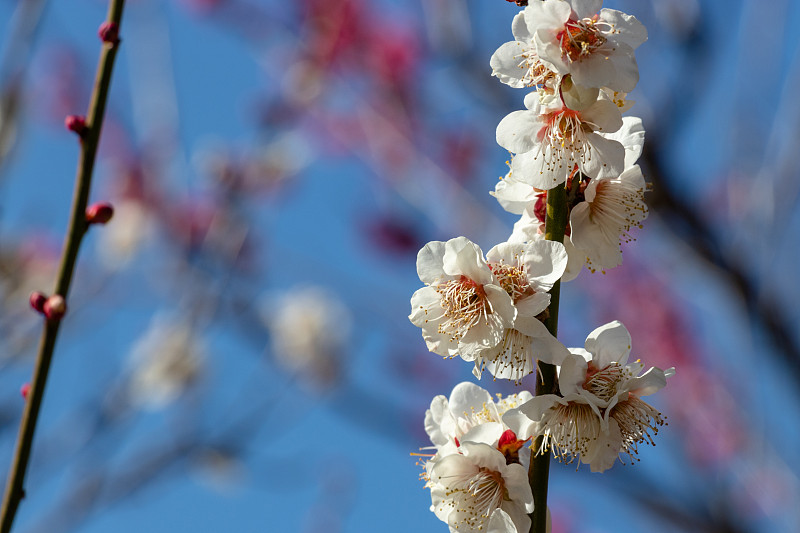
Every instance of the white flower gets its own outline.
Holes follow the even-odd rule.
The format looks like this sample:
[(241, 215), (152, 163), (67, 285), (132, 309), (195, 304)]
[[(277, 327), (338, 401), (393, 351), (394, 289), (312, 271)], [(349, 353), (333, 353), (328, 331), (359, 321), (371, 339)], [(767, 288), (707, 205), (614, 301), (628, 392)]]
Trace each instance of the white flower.
[(626, 170), (615, 178), (593, 178), (583, 192), (584, 200), (573, 207), (570, 214), (570, 240), (579, 257), (584, 257), (588, 269), (592, 272), (618, 266), (622, 263), (621, 241), (629, 242), (632, 238), (627, 232), (634, 226), (638, 226), (648, 216), (648, 209), (644, 201), (644, 196), (647, 186), (639, 166), (634, 163), (641, 153), (644, 136), (640, 118), (626, 117), (619, 132), (607, 136), (620, 141), (625, 147), (625, 162)]
[(156, 317), (147, 331), (137, 342), (132, 349), (129, 360), (133, 368), (129, 384), (129, 394), (134, 403), (149, 409), (159, 409), (165, 407), (176, 399), (192, 384), (197, 380), (201, 372), (204, 348), (197, 338), (197, 333), (187, 322), (161, 317)]
[[(674, 368), (662, 370), (653, 366), (643, 374), (644, 366), (641, 362), (627, 363), (631, 348), (630, 334), (621, 322), (614, 321), (596, 329), (588, 336), (585, 345), (586, 352), (573, 349), (587, 360), (587, 373), (583, 388), (588, 390), (595, 396), (608, 402), (604, 410), (604, 422), (608, 428), (606, 433), (613, 438), (606, 449), (600, 448), (595, 457), (590, 457), (593, 471), (602, 471), (611, 467), (619, 454), (624, 453), (636, 460), (637, 446), (641, 443), (654, 444), (652, 437), (658, 433), (658, 427), (666, 422), (659, 411), (639, 398), (655, 393), (666, 385), (666, 379), (675, 373)], [(615, 449), (617, 433), (621, 441), (619, 447)]]
[[(519, 411), (535, 422), (534, 434), (545, 435), (539, 453), (551, 448), (555, 456), (568, 463), (579, 457), (582, 462), (590, 465), (592, 472), (602, 472), (611, 467), (619, 456), (624, 453), (635, 459), (638, 444), (645, 442), (653, 443), (652, 438), (664, 422), (664, 416), (639, 397), (651, 394), (666, 386), (666, 378), (674, 374), (674, 368), (666, 371), (653, 367), (640, 376), (644, 366), (639, 362), (627, 364), (631, 346), (631, 338), (626, 328), (618, 320), (595, 329), (587, 338), (584, 349), (573, 348), (559, 370), (559, 388), (562, 395), (539, 395), (520, 407)], [(522, 433), (520, 439), (529, 435)]]
[(530, 400), (532, 396), (530, 392), (526, 391), (504, 397), (498, 397), (497, 403), (486, 390), (471, 382), (462, 382), (454, 387), (449, 398), (441, 395), (435, 397), (425, 415), (425, 429), (438, 452), (445, 450), (454, 451), (461, 441), (482, 442), (496, 447), (503, 432), (510, 429), (516, 432), (520, 432), (520, 426), (504, 424), (503, 415), (507, 412)]
[(501, 344), (480, 349), (475, 360), (474, 375), (480, 379), (484, 366), (497, 378), (512, 379), (517, 382), (535, 370), (537, 360), (551, 364), (559, 364), (570, 352), (550, 334), (542, 322), (536, 317), (545, 312), (550, 303), (550, 296), (547, 292), (562, 275), (567, 262), (566, 251), (561, 243), (541, 239), (526, 243), (504, 243), (496, 246), (486, 254), (489, 265), (499, 284), (510, 295), (517, 310), (513, 326), (506, 328)]
[(537, 359), (553, 364), (558, 363), (569, 353), (547, 330), (537, 317), (547, 309), (550, 301), (548, 292), (563, 273), (567, 258), (563, 244), (540, 240), (526, 244), (503, 243), (493, 248), (485, 259), (479, 248), (461, 236), (446, 243), (438, 241), (428, 243), (418, 254), (418, 271), (421, 280), (429, 284), (413, 294), (410, 321), (423, 329), (423, 336), (430, 350), (446, 357), (459, 356), (475, 363), (474, 373), (478, 378), (485, 367), (496, 377), (519, 380), (534, 370)]
[(417, 270), (420, 278), (427, 286), (416, 291), (411, 299), (412, 309), (409, 319), (421, 329), (429, 350), (445, 357), (459, 356), (468, 361), (473, 361), (479, 349), (495, 346), (501, 342), (506, 329), (513, 326), (517, 311), (509, 294), (498, 285), (498, 281), (490, 269), (479, 247), (464, 237), (457, 237), (446, 242), (434, 241), (429, 243), (418, 253)]
[(325, 386), (333, 384), (341, 374), (341, 356), (350, 333), (351, 318), (349, 310), (338, 298), (319, 287), (293, 288), (279, 297), (267, 297), (262, 301), (261, 312), (265, 325), (269, 328), (272, 352), (276, 362), (287, 371), (309, 380), (311, 384)]
[(515, 40), (503, 44), (491, 57), (490, 64), (493, 70), (492, 75), (497, 76), (501, 82), (515, 88), (541, 86), (554, 81), (557, 76), (553, 70), (539, 61), (536, 51), (533, 34), (529, 32), (525, 19), (524, 12), (520, 12), (514, 18), (512, 24), (512, 32)]
[(589, 87), (608, 87), (615, 91), (630, 92), (636, 85), (639, 77), (634, 50), (647, 39), (647, 32), (643, 25), (634, 17), (612, 9), (601, 9), (602, 0), (549, 0), (542, 2), (531, 2), (524, 12), (527, 34), (533, 34), (538, 59), (545, 65), (562, 75), (571, 75), (576, 83)]
[[(531, 433), (531, 421), (519, 413), (518, 407), (533, 397), (526, 391), (495, 399), (484, 389), (470, 382), (462, 382), (454, 387), (449, 399), (441, 395), (434, 398), (425, 417), (425, 428), (437, 452), (424, 462), (425, 473), (421, 474), (432, 494), (432, 511), (442, 520), (448, 523), (453, 531), (495, 531), (499, 533), (516, 533), (518, 526), (520, 532), (527, 532), (530, 523), (525, 515), (532, 511), (532, 498), (527, 481), (530, 453), (530, 448), (524, 446), (529, 439), (517, 439), (517, 433)], [(425, 458), (426, 454), (413, 454)]]
[(527, 469), (518, 463), (507, 463), (505, 456), (494, 447), (483, 443), (463, 442), (457, 452), (434, 460), (429, 470), (429, 483), (432, 499), (432, 510), (438, 518), (448, 524), (452, 533), (494, 531), (506, 533), (526, 533), (530, 527), (529, 513), (533, 511), (533, 499), (528, 480)]
[[(600, 132), (611, 133), (617, 131), (623, 124), (619, 108), (611, 101), (600, 95), (599, 90), (594, 90), (596, 98), (591, 104), (580, 110), (570, 109), (562, 101), (560, 108), (554, 110), (542, 107), (536, 93), (529, 93), (525, 99), (526, 110), (514, 111), (502, 119), (497, 128), (496, 135), (498, 144), (517, 155), (512, 160), (511, 169), (516, 179), (538, 189), (550, 189), (564, 182), (575, 169), (590, 177), (613, 177), (622, 173), (624, 162), (624, 148), (618, 141), (601, 136)], [(581, 102), (585, 105), (586, 96), (580, 95)]]

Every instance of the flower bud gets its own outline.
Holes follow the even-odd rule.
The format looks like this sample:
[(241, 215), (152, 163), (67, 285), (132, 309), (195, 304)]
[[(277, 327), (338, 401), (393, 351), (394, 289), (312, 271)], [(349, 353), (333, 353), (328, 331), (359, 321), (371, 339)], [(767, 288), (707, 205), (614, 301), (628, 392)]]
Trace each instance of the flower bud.
[(31, 307), (35, 310), (40, 313), (44, 312), (43, 308), (47, 297), (42, 293), (38, 291), (35, 291), (31, 293), (29, 300)]
[(88, 224), (105, 224), (112, 218), (114, 211), (113, 207), (110, 203), (105, 202), (94, 204), (87, 208), (86, 213), (86, 220)]
[(84, 117), (76, 115), (70, 115), (65, 118), (65, 127), (69, 130), (74, 132), (80, 137), (84, 137), (88, 131), (88, 127)]
[(20, 393), (23, 398), (27, 400), (31, 387), (30, 383), (25, 383), (21, 386), (20, 391)]
[(48, 320), (60, 320), (66, 312), (67, 308), (65, 299), (60, 295), (57, 294), (47, 298), (43, 306), (43, 311)]
[(107, 21), (102, 23), (98, 31), (98, 35), (104, 43), (109, 43), (115, 45), (119, 43), (119, 29), (117, 24)]

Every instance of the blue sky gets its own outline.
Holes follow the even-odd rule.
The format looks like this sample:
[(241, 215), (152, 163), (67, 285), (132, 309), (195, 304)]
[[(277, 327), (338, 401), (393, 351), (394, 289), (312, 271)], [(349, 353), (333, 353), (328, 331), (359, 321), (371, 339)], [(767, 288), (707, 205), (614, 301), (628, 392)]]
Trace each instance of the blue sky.
[[(82, 533), (131, 532), (409, 531), (446, 531), (428, 508), (430, 501), (411, 452), (427, 444), (421, 421), (432, 398), (471, 376), (468, 364), (428, 354), (417, 329), (407, 321), (409, 296), (419, 287), (413, 245), (464, 234), (487, 249), (506, 238), (514, 219), (488, 195), (509, 156), (493, 141), (496, 122), (522, 104), (522, 96), (491, 79), (488, 58), (508, 38), (515, 5), (503, 1), (455, 2), (383, 1), (369, 7), (371, 38), (393, 40), (397, 26), (412, 32), (418, 52), (407, 108), (385, 103), (385, 93), (353, 58), (322, 74), (321, 96), (291, 110), (285, 102), (314, 83), (314, 73), (292, 78), (312, 32), (279, 2), (222, 3), (206, 12), (201, 3), (140, 0), (126, 6), (121, 53), (116, 69), (92, 198), (121, 202), (120, 177), (132, 160), (153, 167), (168, 207), (220, 205), (219, 183), (209, 177), (208, 160), (225, 153), (232, 161), (248, 162), (278, 151), (295, 170), (273, 188), (256, 188), (229, 199), (246, 224), (250, 257), (246, 269), (227, 271), (211, 258), (181, 250), (167, 228), (155, 230), (125, 267), (111, 270), (99, 260), (105, 227), (91, 232), (83, 248), (69, 315), (58, 344), (17, 531), (47, 531), (46, 517), (75, 517), (60, 507), (91, 473), (114, 479), (137, 469), (142, 450), (167, 450), (171, 442), (203, 442), (155, 469), (140, 489), (120, 499), (108, 485), (99, 492), (114, 501), (100, 504), (72, 530)], [(655, 209), (619, 269), (565, 286), (560, 324), (563, 342), (575, 347), (601, 322), (621, 317), (633, 331), (634, 353), (661, 329), (684, 341), (698, 354), (697, 369), (713, 377), (713, 388), (696, 391), (688, 380), (674, 386), (690, 396), (669, 398), (669, 385), (654, 402), (678, 422), (664, 429), (657, 446), (640, 449), (640, 463), (600, 476), (554, 464), (551, 493), (558, 532), (689, 531), (644, 508), (629, 491), (640, 485), (701, 516), (714, 513), (714, 496), (721, 493), (745, 531), (795, 531), (799, 520), (790, 498), (798, 492), (797, 433), (798, 388), (778, 356), (773, 341), (721, 271), (687, 249), (681, 220)], [(799, 7), (786, 0), (765, 11), (760, 3), (676, 0), (670, 4), (683, 16), (700, 9), (694, 50), (655, 2), (621, 1), (606, 4), (636, 15), (648, 25), (651, 40), (638, 50), (641, 84), (631, 96), (669, 176), (664, 183), (707, 221), (724, 257), (743, 268), (762, 299), (778, 306), (787, 324), (796, 323), (796, 199), (794, 153), (797, 105), (790, 95), (798, 51), (788, 22)], [(25, 97), (15, 149), (0, 174), (0, 247), (34, 243), (41, 254), (57, 252), (68, 214), (78, 146), (54, 111), (83, 113), (98, 52), (96, 29), (106, 12), (103, 2), (80, 0), (49, 5), (25, 67)], [(256, 316), (260, 301), (309, 284), (322, 286), (349, 307), (351, 332), (342, 354), (341, 380), (330, 390), (319, 390), (282, 370), (270, 353), (269, 334)], [(194, 316), (207, 350), (203, 379), (176, 403), (157, 413), (129, 411), (88, 440), (98, 409), (123, 388), (130, 349), (155, 317), (165, 314)], [(29, 376), (32, 359), (24, 357), (2, 367), (4, 417), (0, 457), (10, 458), (21, 402), (16, 391)], [(691, 429), (704, 423), (731, 429), (725, 460), (693, 462)], [(463, 142), (476, 161), (460, 176), (445, 156), (443, 137)], [(396, 223), (413, 243), (391, 248), (373, 233), (385, 221)], [(431, 32), (433, 5), (443, 7), (444, 21), (467, 19), (469, 30)], [(16, 2), (0, 2), (0, 36), (8, 35)], [(686, 401), (707, 401), (710, 419), (692, 419)], [(664, 299), (649, 303), (632, 293), (633, 279)], [(514, 389), (485, 378), (480, 384), (494, 392)], [(16, 311), (35, 338), (35, 319), (20, 311)], [(679, 315), (680, 331), (664, 325), (670, 312)], [(213, 298), (218, 308), (203, 314), (204, 297)], [(280, 111), (293, 113), (291, 120), (274, 119)]]

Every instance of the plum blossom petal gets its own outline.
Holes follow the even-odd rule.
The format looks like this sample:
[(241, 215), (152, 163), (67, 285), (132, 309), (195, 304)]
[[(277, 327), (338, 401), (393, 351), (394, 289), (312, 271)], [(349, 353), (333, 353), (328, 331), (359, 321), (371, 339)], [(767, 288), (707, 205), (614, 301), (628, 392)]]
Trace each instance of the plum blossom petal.
[(617, 40), (626, 44), (635, 50), (648, 39), (646, 27), (634, 17), (617, 10), (604, 8), (600, 13), (602, 19), (615, 28)]
[(445, 243), (443, 258), (443, 269), (444, 273), (450, 276), (466, 276), (476, 283), (481, 284), (491, 283), (492, 277), (491, 273), (487, 267), (486, 262), (479, 247), (464, 237), (457, 237)]
[(641, 119), (637, 117), (622, 117), (622, 125), (616, 132), (605, 134), (601, 134), (606, 138), (620, 142), (623, 146), (625, 150), (624, 165), (626, 169), (630, 168), (634, 165), (641, 155), (644, 143), (645, 133)]
[(597, 328), (590, 333), (587, 338), (585, 344), (585, 349), (594, 356), (592, 360), (597, 368), (602, 368), (614, 363), (625, 365), (631, 350), (631, 337), (627, 329), (620, 321), (614, 321)]
[(522, 214), (529, 203), (535, 201), (538, 193), (532, 185), (516, 179), (516, 174), (510, 171), (505, 177), (500, 179), (497, 183), (494, 191), (489, 193), (498, 200), (502, 208), (511, 213), (518, 214)]
[(445, 251), (445, 243), (441, 241), (433, 241), (426, 244), (420, 251), (417, 258), (417, 272), (420, 280), (426, 283), (433, 283), (443, 274), (443, 259)]
[(504, 148), (517, 154), (528, 152), (538, 147), (540, 142), (539, 140), (540, 132), (545, 126), (538, 114), (529, 110), (517, 110), (505, 116), (498, 125), (496, 131), (496, 139), (498, 144)]

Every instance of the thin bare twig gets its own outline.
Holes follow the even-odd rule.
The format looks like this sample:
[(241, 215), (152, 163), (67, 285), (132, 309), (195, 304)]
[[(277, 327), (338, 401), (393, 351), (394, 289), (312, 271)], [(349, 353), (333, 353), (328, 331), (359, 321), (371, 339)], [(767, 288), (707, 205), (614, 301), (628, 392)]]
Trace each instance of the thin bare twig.
[[(102, 48), (86, 123), (87, 129), (81, 136), (81, 155), (78, 167), (71, 215), (54, 294), (67, 298), (81, 242), (88, 228), (86, 212), (96, 154), (99, 142), (113, 66), (119, 43), (118, 39), (106, 39)], [(24, 496), (24, 480), (30, 456), (33, 438), (60, 324), (59, 320), (49, 319), (44, 323), (32, 384), (22, 419), (15, 452), (0, 513), (0, 533), (10, 532), (19, 504)], [(117, 33), (121, 20), (124, 0), (111, 0), (106, 23), (115, 26)]]

